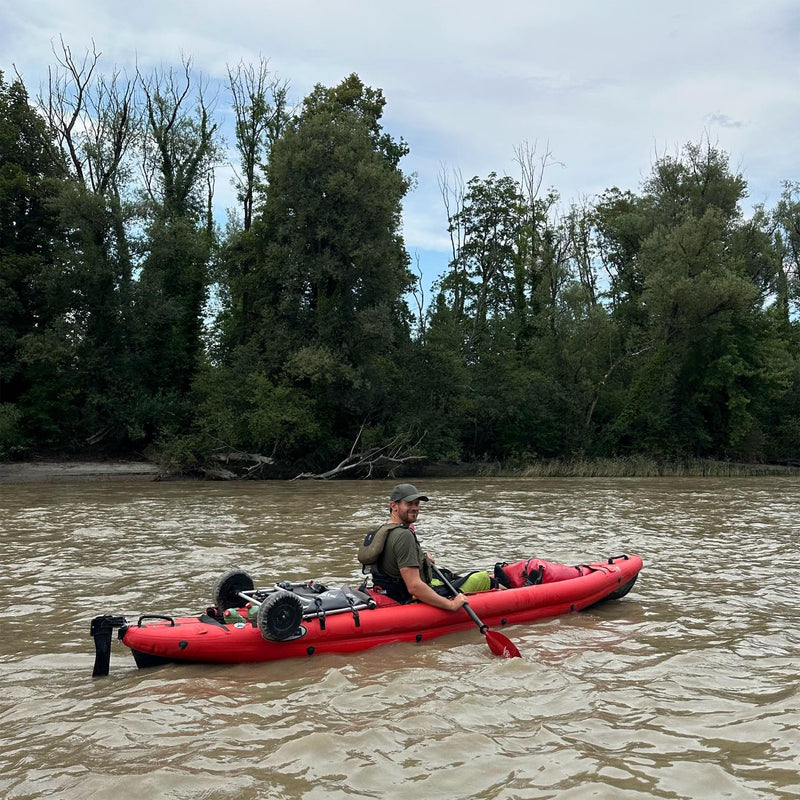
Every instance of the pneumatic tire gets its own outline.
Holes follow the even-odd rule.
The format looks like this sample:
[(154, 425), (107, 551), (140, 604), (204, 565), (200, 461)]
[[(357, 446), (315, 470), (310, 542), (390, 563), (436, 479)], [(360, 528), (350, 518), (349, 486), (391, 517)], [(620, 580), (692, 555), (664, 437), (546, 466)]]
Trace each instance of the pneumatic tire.
[(216, 583), (213, 596), (215, 605), (220, 613), (229, 608), (242, 608), (246, 602), (238, 595), (242, 591), (246, 592), (251, 591), (255, 588), (253, 580), (247, 572), (240, 570), (232, 570), (220, 576)]
[(260, 606), (257, 617), (257, 623), (263, 637), (268, 640), (277, 641), (283, 641), (292, 637), (299, 631), (304, 609), (304, 605), (298, 596), (287, 591), (279, 591), (269, 596)]

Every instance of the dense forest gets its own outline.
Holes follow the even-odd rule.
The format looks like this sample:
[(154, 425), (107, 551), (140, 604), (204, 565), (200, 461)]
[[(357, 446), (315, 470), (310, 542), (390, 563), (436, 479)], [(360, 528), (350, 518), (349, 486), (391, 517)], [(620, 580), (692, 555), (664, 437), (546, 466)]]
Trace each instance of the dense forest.
[(440, 183), (452, 246), (450, 263), (427, 297), (402, 238), (403, 201), (414, 182), (401, 168), (409, 147), (382, 127), (385, 97), (352, 74), (335, 87), (316, 86), (297, 108), (265, 61), (228, 68), (228, 86), (238, 203), (221, 226), (212, 213), (215, 168), (227, 158), (216, 109), (190, 62), (147, 74), (101, 73), (96, 51), (77, 59), (63, 42), (45, 86), (32, 98), (20, 77), (0, 74), (0, 460), (56, 456), (148, 456), (177, 471), (229, 470), (236, 460), (257, 477), (385, 474), (404, 465), (490, 462), (521, 465), (552, 460), (645, 458), (666, 462), (696, 459), (782, 464), (800, 462), (800, 184), (787, 180), (777, 207), (743, 212), (747, 181), (731, 169), (727, 154), (705, 140), (658, 159), (637, 192), (615, 188), (569, 207), (544, 180), (548, 157), (523, 144), (515, 151), (519, 179), (493, 173), (467, 181), (443, 173)]

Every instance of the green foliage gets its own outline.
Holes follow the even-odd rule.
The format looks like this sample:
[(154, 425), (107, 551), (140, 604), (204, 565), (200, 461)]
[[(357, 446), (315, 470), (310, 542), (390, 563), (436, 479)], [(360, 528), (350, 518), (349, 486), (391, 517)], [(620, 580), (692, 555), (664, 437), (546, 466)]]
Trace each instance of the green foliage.
[[(397, 165), (408, 148), (382, 131), (380, 120), (385, 102), (381, 93), (366, 86), (353, 74), (334, 89), (317, 86), (271, 144), (265, 179), (269, 188), (249, 230), (231, 235), (222, 254), (229, 285), (222, 320), (222, 358), (229, 363), (240, 362), (239, 350), (247, 351), (249, 364), (277, 391), (290, 394), (262, 398), (270, 408), (279, 407), (281, 399), (294, 403), (304, 418), (324, 420), (329, 427), (327, 434), (315, 434), (303, 420), (295, 422), (304, 442), (313, 436), (322, 454), (354, 440), (365, 419), (386, 414), (395, 351), (408, 337), (408, 312), (402, 297), (412, 280), (400, 231), (401, 201), (410, 184)], [(274, 413), (265, 413), (258, 423), (265, 435), (277, 425)]]
[(402, 203), (413, 182), (399, 167), (409, 147), (383, 130), (384, 95), (352, 74), (335, 87), (316, 86), (294, 113), (288, 110), (286, 85), (270, 79), (266, 65), (229, 72), (241, 174), (236, 182), (239, 202), (220, 246), (211, 216), (211, 175), (220, 154), (216, 122), (186, 61), (182, 72), (157, 72), (128, 83), (95, 75), (96, 54), (81, 67), (66, 48), (41, 117), (18, 80), (9, 86), (0, 74), (0, 459), (43, 451), (78, 452), (88, 448), (159, 449), (164, 469), (194, 473), (218, 452), (237, 450), (275, 458), (274, 475), (325, 471), (346, 458), (352, 447), (380, 450), (388, 445), (430, 461), (548, 465), (559, 474), (615, 458), (623, 474), (734, 460), (798, 462), (800, 456), (800, 185), (788, 181), (776, 209), (741, 213), (747, 182), (729, 169), (728, 156), (707, 142), (686, 145), (678, 156), (660, 158), (638, 192), (609, 189), (592, 203), (561, 211), (556, 190), (544, 191), (521, 150), (522, 182), (493, 173), (469, 180), (447, 210), (453, 253), (430, 307), (414, 319), (405, 300), (415, 285), (402, 235)]
[(211, 452), (223, 450), (239, 450), (270, 455), (278, 454), (285, 463), (301, 462), (306, 453), (321, 445), (325, 434), (324, 426), (316, 414), (314, 403), (308, 395), (287, 384), (275, 385), (262, 373), (251, 373), (241, 380), (237, 369), (225, 366), (207, 366), (197, 375), (192, 394), (195, 409), (193, 443), (195, 451), (203, 451), (207, 457)]
[(393, 414), (385, 420), (387, 428), (409, 431), (409, 438), (416, 439), (423, 435), (422, 447), (425, 454), (433, 460), (456, 462), (464, 460), (466, 453), (461, 437), (463, 422), (469, 412), (470, 402), (466, 384), (470, 375), (460, 356), (458, 333), (449, 339), (443, 324), (438, 324), (431, 332), (424, 345), (420, 342), (412, 343), (401, 356), (392, 384)]
[(22, 415), (20, 411), (13, 403), (1, 403), (0, 408), (0, 461), (9, 460), (24, 453), (26, 442), (21, 432), (20, 425)]
[(281, 453), (298, 458), (319, 441), (321, 430), (320, 421), (315, 416), (314, 405), (305, 394), (290, 386), (274, 386), (262, 375), (255, 375), (250, 378), (248, 395), (250, 400), (245, 416), (249, 441), (255, 444), (258, 452)]
[(61, 308), (58, 290), (51, 284), (56, 241), (62, 233), (51, 207), (51, 201), (63, 168), (44, 122), (29, 103), (27, 93), (19, 80), (8, 86), (0, 71), (0, 401), (16, 402), (30, 386), (31, 381), (18, 357), (17, 351), (21, 339), (48, 325)]
[(268, 319), (259, 321), (267, 337), (289, 357), (293, 351), (310, 343), (337, 348), (343, 361), (367, 363), (391, 343), (399, 323), (400, 296), (411, 284), (407, 257), (400, 233), (400, 204), (409, 184), (396, 165), (406, 148), (381, 132), (379, 121), (384, 102), (380, 93), (363, 86), (354, 75), (333, 90), (318, 86), (305, 102), (302, 113), (288, 125), (283, 137), (274, 143), (267, 175), (270, 188), (262, 211), (260, 235), (265, 239), (264, 257), (255, 274), (261, 298), (250, 297), (251, 305), (261, 299), (270, 312)]
[(773, 214), (777, 227), (775, 246), (780, 263), (780, 270), (777, 288), (777, 303), (784, 313), (788, 313), (790, 305), (796, 317), (800, 309), (800, 182), (786, 182), (784, 184), (784, 192)]
[(184, 434), (177, 434), (158, 441), (155, 457), (161, 469), (165, 474), (174, 475), (193, 474), (201, 464), (207, 463), (212, 451), (204, 437)]
[(174, 388), (180, 395), (188, 392), (199, 363), (202, 347), (202, 315), (207, 293), (208, 282), (206, 265), (210, 254), (210, 244), (206, 234), (186, 218), (156, 218), (148, 229), (148, 250), (142, 263), (141, 274), (135, 291), (134, 340), (140, 355), (139, 380), (147, 391), (157, 392), (166, 387)]

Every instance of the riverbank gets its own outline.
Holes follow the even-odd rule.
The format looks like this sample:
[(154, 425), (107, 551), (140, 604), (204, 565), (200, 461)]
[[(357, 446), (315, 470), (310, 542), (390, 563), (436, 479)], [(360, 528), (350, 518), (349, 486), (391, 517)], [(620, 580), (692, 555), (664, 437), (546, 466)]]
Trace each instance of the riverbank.
[(106, 480), (139, 478), (153, 480), (160, 476), (160, 468), (154, 463), (138, 461), (104, 461), (100, 462), (80, 461), (33, 461), (0, 463), (0, 484), (11, 484), (35, 482), (55, 482), (79, 480)]
[[(795, 476), (800, 475), (800, 467), (791, 465), (759, 464), (697, 460), (677, 462), (662, 462), (641, 458), (588, 460), (553, 460), (524, 465), (504, 465), (497, 463), (463, 464), (436, 464), (420, 465), (412, 474), (404, 475), (413, 479), (460, 477), (564, 478), (738, 477)], [(43, 460), (35, 461), (0, 463), (0, 484), (73, 481), (106, 481), (118, 479), (158, 480), (170, 477), (155, 463), (144, 461), (131, 461)], [(187, 480), (199, 479), (186, 476)]]

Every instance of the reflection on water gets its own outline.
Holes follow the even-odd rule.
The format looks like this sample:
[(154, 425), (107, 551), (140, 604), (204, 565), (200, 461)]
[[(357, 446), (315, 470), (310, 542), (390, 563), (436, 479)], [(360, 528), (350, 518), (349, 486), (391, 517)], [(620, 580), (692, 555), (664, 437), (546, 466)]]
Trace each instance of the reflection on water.
[(0, 486), (3, 580), (0, 650), (0, 795), (9, 798), (320, 798), (664, 798), (793, 798), (800, 794), (797, 589), (796, 528), (798, 479), (716, 480), (435, 480), (423, 484), (431, 499), (420, 518), (420, 536), (441, 564), (462, 570), (535, 555), (572, 564), (630, 551), (643, 556), (646, 566), (631, 595), (585, 613), (506, 629), (524, 659), (493, 658), (477, 630), (414, 645), (392, 645), (352, 656), (322, 656), (305, 661), (233, 666), (172, 665), (140, 672), (120, 643), (113, 642), (110, 677), (93, 680), (89, 622), (96, 614), (195, 613), (208, 603), (216, 576), (237, 565), (248, 570), (261, 586), (283, 579), (358, 582), (355, 552), (360, 535), (385, 516), (389, 482), (223, 484), (124, 482)]

